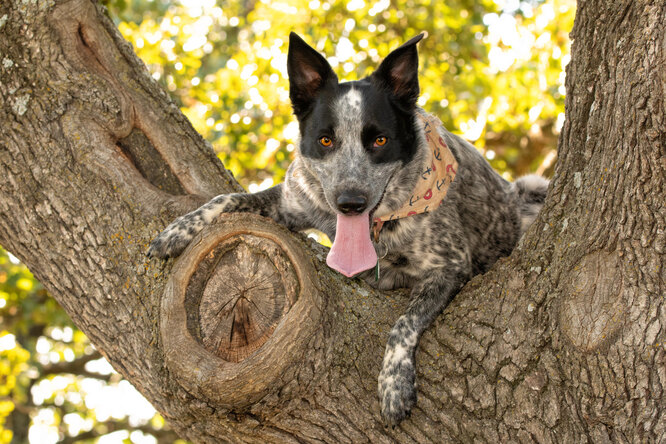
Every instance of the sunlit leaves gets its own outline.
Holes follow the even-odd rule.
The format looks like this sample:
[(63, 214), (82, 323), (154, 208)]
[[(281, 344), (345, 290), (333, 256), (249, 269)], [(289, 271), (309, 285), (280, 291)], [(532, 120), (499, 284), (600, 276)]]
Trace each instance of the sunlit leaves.
[[(87, 337), (71, 323), (70, 319), (26, 268), (14, 257), (0, 248), (0, 370), (0, 444), (9, 442), (12, 438), (7, 421), (13, 418), (13, 425), (22, 428), (13, 434), (37, 443), (55, 442), (61, 438), (95, 430), (95, 434), (104, 434), (109, 428), (104, 422), (126, 423), (126, 429), (153, 422), (157, 431), (163, 427), (163, 421), (148, 403), (102, 359), (95, 352)], [(133, 437), (131, 442), (147, 442)]]
[(0, 443), (7, 443), (11, 441), (12, 435), (10, 430), (5, 429), (3, 425), (9, 415), (16, 407), (15, 403), (26, 396), (17, 386), (18, 380), (23, 372), (27, 369), (27, 363), (30, 356), (29, 352), (16, 343), (15, 336), (7, 331), (0, 330)]
[[(208, 0), (155, 1), (144, 3), (108, 2), (123, 34), (130, 41), (153, 74), (173, 94), (196, 129), (213, 144), (223, 162), (246, 187), (270, 177), (281, 180), (296, 142), (296, 136), (285, 137), (284, 128), (292, 121), (286, 71), (287, 35), (294, 30), (325, 55), (342, 80), (354, 80), (370, 73), (386, 54), (414, 35), (426, 31), (429, 37), (420, 43), (422, 95), (419, 104), (442, 119), (447, 127), (474, 141), (498, 169), (519, 175), (537, 167), (547, 152), (553, 149), (563, 110), (563, 67), (568, 57), (568, 32), (573, 20), (574, 0), (525, 1), (455, 0), (444, 2), (409, 0), (400, 2), (353, 0), (337, 3), (318, 0), (261, 1), (223, 4)], [(532, 142), (543, 131), (548, 132), (544, 146)]]

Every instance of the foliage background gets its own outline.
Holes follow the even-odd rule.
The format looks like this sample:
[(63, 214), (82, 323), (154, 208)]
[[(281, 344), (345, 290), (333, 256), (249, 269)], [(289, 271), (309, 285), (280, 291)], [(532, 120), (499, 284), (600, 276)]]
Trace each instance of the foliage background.
[[(212, 145), (225, 165), (249, 191), (256, 192), (281, 181), (295, 149), (299, 129), (291, 114), (286, 70), (287, 36), (293, 30), (327, 56), (341, 80), (354, 80), (370, 73), (387, 53), (422, 30), (429, 36), (419, 44), (421, 95), (418, 104), (441, 118), (446, 127), (472, 141), (496, 169), (508, 179), (534, 171), (549, 175), (553, 169), (558, 135), (564, 119), (564, 69), (569, 59), (568, 33), (573, 24), (575, 0), (449, 0), (443, 3), (424, 0), (394, 0), (329, 2), (320, 0), (248, 0), (224, 3), (215, 0), (103, 0), (108, 12), (157, 81), (168, 91), (195, 127)], [(111, 368), (24, 266), (11, 255), (0, 248), (0, 443), (110, 442), (173, 443), (177, 439), (147, 402)]]

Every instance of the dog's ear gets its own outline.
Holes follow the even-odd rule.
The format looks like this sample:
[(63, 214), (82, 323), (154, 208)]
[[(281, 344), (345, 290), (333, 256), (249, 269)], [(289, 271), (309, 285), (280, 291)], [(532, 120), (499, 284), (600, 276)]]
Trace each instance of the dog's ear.
[(417, 44), (426, 34), (421, 33), (390, 53), (383, 61), (371, 77), (375, 79), (382, 87), (386, 88), (402, 102), (410, 107), (415, 105), (419, 95), (418, 70), (418, 59)]
[(333, 82), (337, 83), (337, 77), (326, 59), (295, 33), (290, 33), (287, 65), (290, 87), (290, 97), (295, 114), (299, 114), (307, 109), (319, 91), (323, 87), (329, 82)]

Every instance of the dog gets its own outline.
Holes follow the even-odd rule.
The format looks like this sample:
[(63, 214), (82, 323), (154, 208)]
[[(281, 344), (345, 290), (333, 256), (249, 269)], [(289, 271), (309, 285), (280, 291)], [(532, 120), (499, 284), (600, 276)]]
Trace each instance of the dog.
[(177, 256), (203, 227), (225, 212), (251, 212), (267, 216), (295, 231), (316, 228), (334, 240), (326, 263), (348, 276), (358, 274), (379, 289), (412, 288), (408, 309), (397, 320), (389, 335), (377, 384), (381, 414), (386, 425), (395, 426), (409, 415), (416, 402), (415, 352), (420, 337), (470, 278), (486, 271), (498, 258), (509, 255), (544, 203), (549, 181), (536, 175), (526, 176), (511, 184), (499, 176), (471, 144), (444, 129), (438, 120), (416, 105), (419, 94), (417, 44), (423, 37), (422, 33), (391, 52), (371, 75), (358, 81), (340, 82), (326, 59), (294, 33), (290, 34), (287, 64), (292, 107), (300, 128), (300, 144), (283, 183), (256, 194), (235, 193), (218, 196), (198, 209), (175, 220), (149, 245), (149, 257), (165, 258)]

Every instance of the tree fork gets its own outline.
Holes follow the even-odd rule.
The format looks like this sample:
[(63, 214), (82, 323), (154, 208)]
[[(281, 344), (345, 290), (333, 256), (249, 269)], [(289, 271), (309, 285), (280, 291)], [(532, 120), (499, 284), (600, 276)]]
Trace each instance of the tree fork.
[[(656, 442), (666, 434), (666, 364), (663, 254), (666, 247), (665, 164), (666, 6), (659, 0), (579, 1), (567, 82), (567, 118), (561, 135), (559, 158), (546, 207), (513, 254), (470, 282), (422, 339), (417, 355), (419, 401), (411, 417), (394, 430), (382, 427), (376, 395), (376, 380), (388, 331), (407, 304), (405, 292), (377, 292), (357, 280), (346, 280), (323, 265), (324, 249), (258, 216), (226, 215), (199, 236), (181, 259), (164, 263), (143, 259), (147, 244), (169, 221), (216, 194), (240, 190), (206, 144), (154, 81), (98, 5), (88, 0), (25, 2), (19, 0), (0, 3), (0, 178), (0, 243), (24, 261), (108, 360), (146, 396), (182, 436), (197, 442), (485, 442), (533, 441)], [(203, 271), (197, 274), (189, 258), (196, 258)]]

